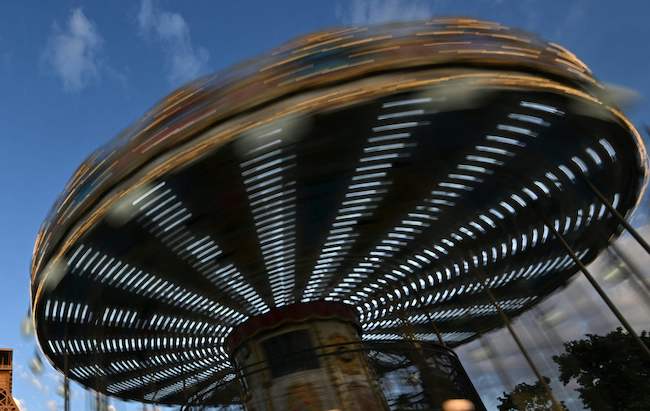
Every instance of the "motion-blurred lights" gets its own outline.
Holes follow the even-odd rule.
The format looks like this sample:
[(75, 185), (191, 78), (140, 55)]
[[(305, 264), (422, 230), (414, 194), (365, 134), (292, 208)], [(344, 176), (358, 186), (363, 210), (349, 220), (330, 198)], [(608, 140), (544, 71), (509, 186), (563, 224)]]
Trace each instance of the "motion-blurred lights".
[(242, 133), (235, 142), (234, 148), (239, 158), (243, 158), (251, 155), (255, 156), (255, 152), (281, 144), (285, 145), (298, 138), (304, 133), (308, 131), (310, 119), (305, 116), (295, 115), (291, 115)]
[(42, 361), (39, 356), (36, 353), (35, 356), (30, 360), (29, 367), (33, 374), (39, 375), (42, 374), (43, 370), (43, 365)]
[(137, 200), (154, 188), (151, 184), (144, 184), (124, 194), (108, 212), (106, 219), (109, 224), (115, 227), (123, 226), (137, 215), (139, 211), (140, 203), (139, 205)]
[(28, 314), (21, 322), (20, 330), (23, 337), (30, 338), (34, 335), (34, 325), (32, 316)]
[(586, 101), (581, 99), (575, 99), (570, 102), (571, 111), (573, 111), (575, 115), (580, 116), (588, 117), (601, 120), (608, 121), (612, 121), (613, 117), (612, 113), (608, 109), (606, 103), (602, 104), (595, 104), (590, 101)]
[(486, 98), (487, 93), (484, 87), (478, 87), (472, 80), (464, 79), (458, 80), (448, 81), (429, 89), (422, 93), (420, 97), (431, 99), (431, 104), (437, 112), (453, 111), (473, 108), (479, 106), (483, 98)]
[(595, 94), (604, 102), (609, 105), (618, 107), (624, 109), (630, 109), (640, 100), (640, 96), (638, 92), (632, 89), (619, 85), (606, 83), (604, 89), (599, 89)]
[(614, 266), (609, 269), (603, 276), (603, 280), (613, 285), (617, 284), (625, 280), (626, 275), (625, 271), (621, 269), (621, 267)]
[(451, 399), (444, 402), (443, 401), (442, 408), (443, 411), (474, 411), (475, 409), (473, 402), (465, 399)]
[(52, 290), (57, 287), (60, 282), (66, 274), (66, 264), (63, 258), (53, 258), (44, 269), (44, 286), (48, 291)]
[(560, 309), (556, 309), (542, 316), (542, 321), (544, 325), (552, 327), (557, 325), (566, 320), (567, 315), (564, 311)]
[(603, 120), (612, 120), (612, 114), (606, 106), (629, 110), (640, 100), (639, 94), (634, 90), (618, 85), (610, 84), (606, 84), (602, 87), (591, 89), (591, 93), (604, 104), (598, 105), (582, 100), (574, 100), (571, 106), (577, 114)]
[(478, 362), (486, 360), (493, 357), (493, 353), (489, 349), (483, 348), (478, 348), (476, 349), (471, 351), (470, 354), (473, 360)]

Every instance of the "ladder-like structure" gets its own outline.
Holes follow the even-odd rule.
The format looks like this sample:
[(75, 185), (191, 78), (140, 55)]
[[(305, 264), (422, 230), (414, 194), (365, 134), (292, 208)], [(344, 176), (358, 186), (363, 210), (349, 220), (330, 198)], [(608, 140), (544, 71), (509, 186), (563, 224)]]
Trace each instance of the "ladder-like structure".
[(14, 400), (12, 394), (12, 357), (13, 351), (10, 349), (0, 349), (0, 411), (18, 411), (19, 409)]

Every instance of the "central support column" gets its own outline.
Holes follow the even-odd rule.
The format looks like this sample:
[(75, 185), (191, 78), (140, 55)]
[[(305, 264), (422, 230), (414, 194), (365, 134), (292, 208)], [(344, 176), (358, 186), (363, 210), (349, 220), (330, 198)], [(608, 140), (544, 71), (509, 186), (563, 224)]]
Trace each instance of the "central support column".
[(242, 399), (249, 411), (270, 411), (383, 410), (389, 409), (366, 357), (366, 352), (362, 350), (358, 320), (353, 309), (344, 304), (327, 302), (314, 302), (289, 305), (249, 319), (234, 330), (228, 338), (231, 355), (241, 372), (242, 378)]

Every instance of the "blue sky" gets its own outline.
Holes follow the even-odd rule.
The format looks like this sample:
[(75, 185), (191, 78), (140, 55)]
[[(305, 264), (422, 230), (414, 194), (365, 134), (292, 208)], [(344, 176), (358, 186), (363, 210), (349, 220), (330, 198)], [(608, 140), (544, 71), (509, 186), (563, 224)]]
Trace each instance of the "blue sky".
[[(216, 71), (275, 47), (297, 35), (332, 26), (455, 15), (487, 19), (535, 32), (572, 50), (589, 65), (599, 79), (637, 91), (639, 98), (628, 112), (637, 126), (650, 123), (650, 45), (650, 2), (639, 0), (600, 1), (594, 0), (551, 1), (547, 0), (402, 0), (216, 1), (198, 0), (190, 2), (154, 1), (134, 1), (90, 2), (63, 0), (55, 2), (3, 2), (0, 6), (0, 230), (0, 279), (0, 311), (5, 317), (0, 323), (0, 346), (15, 347), (16, 372), (14, 394), (30, 411), (47, 410), (61, 402), (55, 391), (56, 377), (50, 369), (36, 381), (26, 366), (35, 349), (33, 342), (20, 336), (19, 325), (28, 307), (29, 264), (35, 235), (47, 211), (76, 167), (90, 152), (123, 129), (174, 88), (199, 75)], [(77, 389), (73, 409), (85, 409), (85, 398)]]

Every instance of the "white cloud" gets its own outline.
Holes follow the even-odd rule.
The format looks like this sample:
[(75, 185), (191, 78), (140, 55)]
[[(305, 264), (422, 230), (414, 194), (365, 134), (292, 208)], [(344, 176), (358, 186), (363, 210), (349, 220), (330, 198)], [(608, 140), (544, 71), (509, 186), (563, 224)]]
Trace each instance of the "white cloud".
[(28, 411), (28, 410), (23, 400), (15, 398), (14, 399), (14, 403), (15, 401), (16, 405), (20, 411)]
[(175, 84), (193, 79), (206, 70), (209, 54), (205, 48), (192, 45), (189, 27), (186, 21), (180, 14), (166, 11), (161, 9), (154, 4), (152, 0), (142, 0), (140, 10), (138, 14), (138, 24), (142, 34), (146, 36), (152, 36), (163, 44), (169, 71), (168, 75), (169, 81)]
[(80, 8), (72, 9), (66, 28), (62, 29), (55, 23), (45, 53), (45, 59), (63, 83), (64, 88), (69, 91), (78, 91), (87, 86), (90, 82), (98, 77), (99, 64), (98, 53), (103, 41), (96, 28), (95, 24), (87, 18)]
[(394, 21), (407, 21), (428, 19), (432, 16), (433, 10), (430, 3), (422, 0), (353, 0), (346, 3), (348, 7), (343, 7), (339, 2), (336, 12), (338, 18), (345, 24), (372, 24), (389, 22)]
[(54, 400), (48, 400), (46, 403), (47, 409), (50, 411), (57, 411), (57, 402)]
[(49, 390), (47, 386), (36, 376), (32, 373), (27, 371), (22, 365), (18, 364), (15, 369), (17, 375), (27, 381), (33, 385), (35, 389), (45, 394), (48, 394)]

